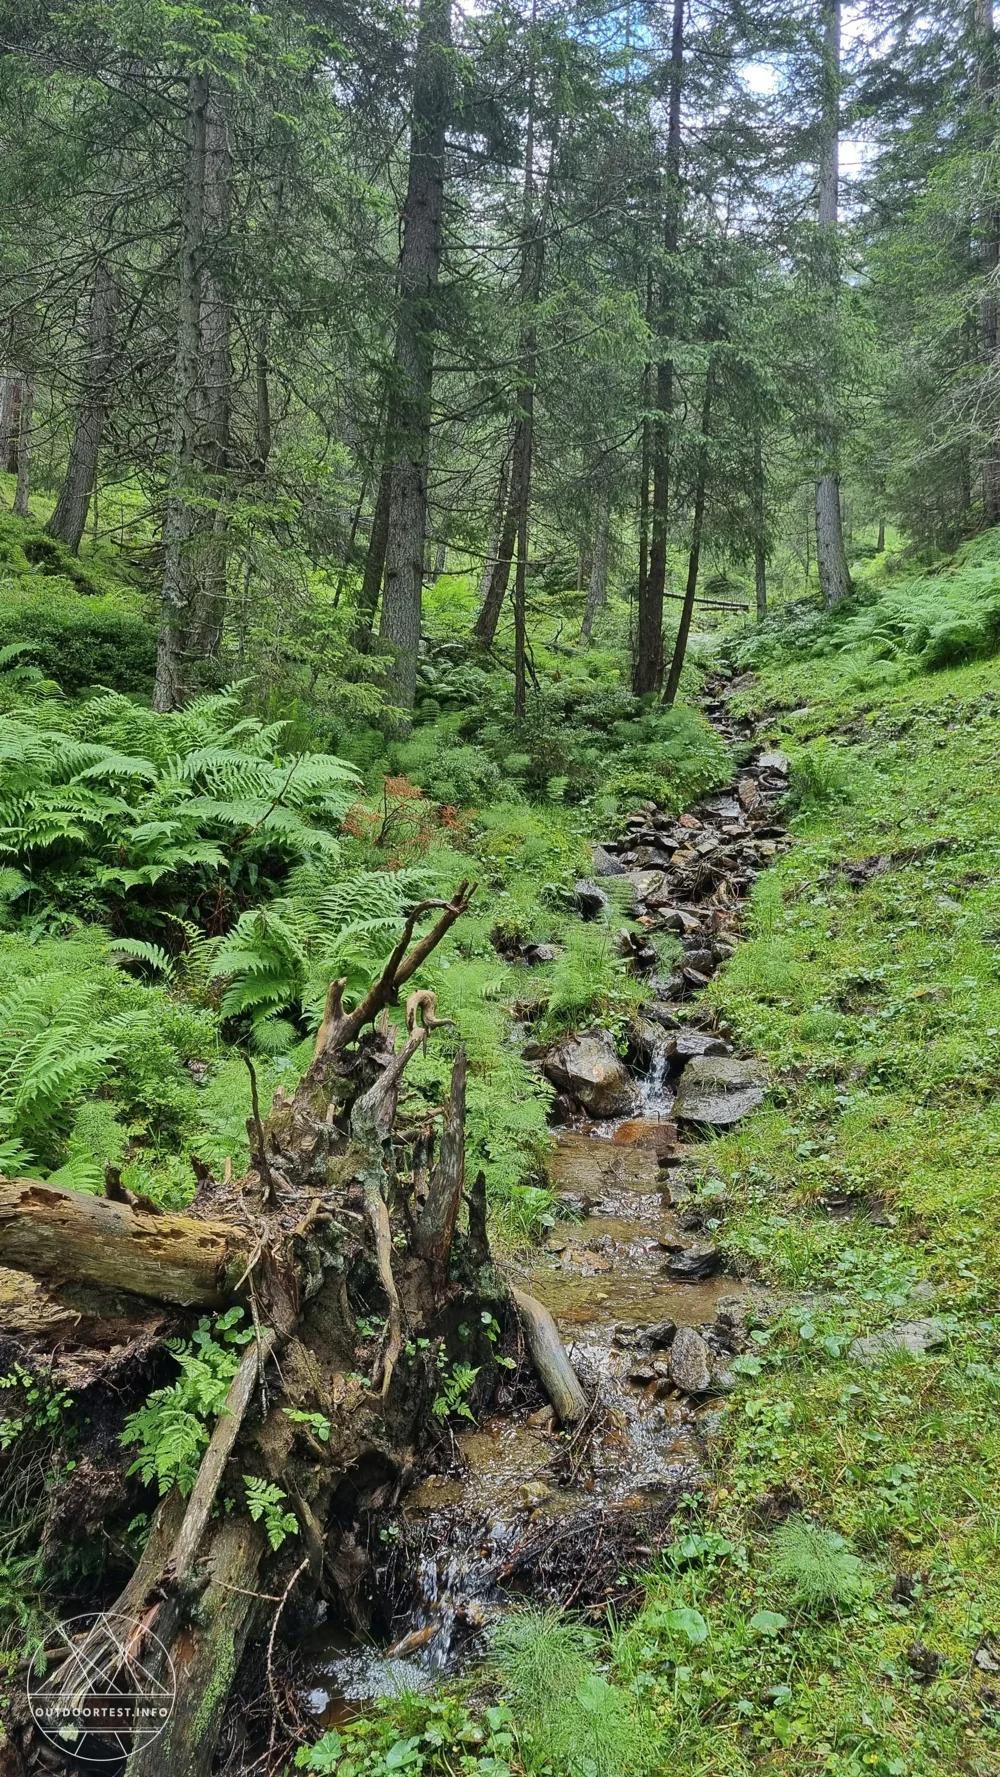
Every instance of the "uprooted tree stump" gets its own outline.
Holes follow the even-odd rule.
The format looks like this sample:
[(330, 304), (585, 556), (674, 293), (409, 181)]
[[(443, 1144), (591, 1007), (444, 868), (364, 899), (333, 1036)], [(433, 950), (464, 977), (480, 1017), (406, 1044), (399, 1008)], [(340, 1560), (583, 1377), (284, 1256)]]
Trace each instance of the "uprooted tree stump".
[[(14, 1333), (27, 1363), (57, 1345), (65, 1362), (75, 1326), (98, 1367), (120, 1344), (131, 1302), (149, 1344), (178, 1324), (178, 1309), (244, 1304), (256, 1328), (186, 1503), (171, 1491), (157, 1509), (143, 1555), (120, 1597), (106, 1606), (137, 1622), (135, 1651), (155, 1670), (160, 1643), (170, 1650), (178, 1700), (163, 1733), (130, 1752), (127, 1777), (208, 1777), (232, 1682), (249, 1638), (267, 1636), (278, 1606), (306, 1622), (321, 1597), (355, 1629), (370, 1628), (369, 1563), (358, 1528), (366, 1513), (391, 1507), (409, 1483), (439, 1380), (438, 1365), (458, 1358), (481, 1366), (483, 1387), (491, 1383), (492, 1355), (482, 1315), (503, 1312), (509, 1293), (489, 1261), (482, 1176), (465, 1189), (465, 1056), (458, 1051), (439, 1139), (429, 1127), (405, 1137), (394, 1131), (405, 1066), (438, 1022), (427, 990), (411, 995), (402, 1046), (388, 1015), (402, 988), (468, 906), (473, 890), (463, 882), (452, 900), (415, 906), (379, 980), (353, 1011), (343, 1011), (344, 981), (332, 983), (310, 1066), (292, 1097), (277, 1094), (268, 1120), (250, 1119), (252, 1167), (242, 1181), (216, 1181), (201, 1167), (199, 1189), (188, 1215), (167, 1215), (125, 1200), (119, 1185), (110, 1199), (84, 1197), (32, 1180), (0, 1181), (5, 1329)], [(578, 1418), (586, 1405), (549, 1318), (522, 1296), (516, 1303), (544, 1382), (564, 1420)], [(299, 1533), (272, 1555), (262, 1526), (241, 1509), (245, 1472), (282, 1486)], [(32, 1770), (33, 1725), (25, 1718), (11, 1730), (9, 1770)], [(322, 1415), (330, 1430), (322, 1442), (288, 1411)], [(92, 1670), (105, 1656), (99, 1627), (85, 1649)], [(433, 910), (439, 917), (417, 940), (418, 921)], [(383, 1325), (377, 1341), (368, 1337), (373, 1318)]]

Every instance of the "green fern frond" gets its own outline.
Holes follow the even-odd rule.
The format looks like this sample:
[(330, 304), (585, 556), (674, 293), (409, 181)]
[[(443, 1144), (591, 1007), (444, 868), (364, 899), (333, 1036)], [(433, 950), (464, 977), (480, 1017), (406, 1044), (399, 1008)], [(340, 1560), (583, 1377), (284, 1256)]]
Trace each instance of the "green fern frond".
[(142, 961), (165, 976), (169, 980), (173, 979), (175, 972), (175, 959), (160, 946), (147, 941), (130, 939), (116, 940), (112, 951), (116, 959)]

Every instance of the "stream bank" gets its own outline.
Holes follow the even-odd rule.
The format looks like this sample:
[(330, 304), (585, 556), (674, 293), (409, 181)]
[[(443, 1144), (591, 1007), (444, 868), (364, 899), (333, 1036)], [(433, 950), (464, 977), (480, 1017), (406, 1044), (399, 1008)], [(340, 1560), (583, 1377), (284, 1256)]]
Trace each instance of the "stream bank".
[[(698, 1189), (706, 1136), (739, 1120), (764, 1101), (768, 1073), (751, 1057), (742, 1056), (697, 995), (738, 943), (742, 908), (756, 878), (789, 840), (775, 810), (787, 786), (788, 762), (781, 753), (752, 752), (728, 786), (675, 819), (648, 805), (626, 820), (621, 835), (593, 847), (593, 876), (576, 885), (580, 916), (612, 920), (627, 882), (633, 926), (619, 941), (649, 988), (623, 1064), (606, 1032), (588, 1031), (555, 1046), (527, 1041), (524, 1052), (557, 1088), (550, 1176), (565, 1209), (541, 1252), (508, 1267), (512, 1279), (551, 1311), (592, 1404), (573, 1436), (563, 1433), (528, 1369), (517, 1326), (506, 1329), (513, 1369), (479, 1423), (443, 1442), (438, 1463), (379, 1530), (384, 1547), (378, 1569), (391, 1636), (389, 1653), (352, 1649), (321, 1631), (303, 1651), (301, 1674), (309, 1708), (324, 1724), (368, 1699), (422, 1686), (475, 1652), (480, 1633), (512, 1594), (580, 1609), (596, 1621), (627, 1605), (635, 1589), (628, 1575), (667, 1541), (678, 1502), (704, 1485), (706, 1441), (719, 1400), (737, 1383), (730, 1362), (743, 1350), (752, 1292), (726, 1271), (715, 1236), (712, 1195)], [(722, 682), (715, 682), (705, 708), (717, 729), (745, 751), (751, 736), (729, 718)], [(675, 939), (669, 973), (662, 972), (652, 938), (662, 934)]]

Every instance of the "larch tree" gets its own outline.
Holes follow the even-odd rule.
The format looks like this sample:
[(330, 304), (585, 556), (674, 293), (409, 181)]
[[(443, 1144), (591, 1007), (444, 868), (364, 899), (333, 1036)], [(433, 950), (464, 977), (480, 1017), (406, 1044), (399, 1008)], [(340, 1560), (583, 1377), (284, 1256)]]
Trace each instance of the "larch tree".
[[(840, 51), (841, 37), (841, 0), (823, 0), (821, 18), (821, 114), (819, 119), (817, 180), (818, 266), (821, 300), (817, 324), (828, 331), (827, 364), (835, 353), (840, 272), (839, 209), (839, 168), (841, 89)], [(816, 433), (818, 468), (815, 495), (817, 562), (822, 597), (827, 609), (837, 606), (852, 590), (844, 540), (840, 480), (840, 424), (837, 412), (838, 391), (829, 368), (820, 392)]]
[(421, 0), (414, 70), (408, 176), (398, 277), (399, 303), (386, 443), (388, 475), (384, 583), (379, 638), (393, 660), (390, 684), (393, 701), (405, 713), (413, 709), (421, 625), (438, 287), (442, 262), (446, 135), (452, 89), (451, 0)]

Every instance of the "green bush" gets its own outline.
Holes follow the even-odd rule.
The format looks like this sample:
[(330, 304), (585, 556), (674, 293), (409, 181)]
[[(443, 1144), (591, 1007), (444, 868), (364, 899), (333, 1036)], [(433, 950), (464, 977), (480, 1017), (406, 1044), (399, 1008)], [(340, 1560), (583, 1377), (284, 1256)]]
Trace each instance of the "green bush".
[(25, 657), (70, 695), (94, 686), (134, 694), (152, 693), (156, 658), (156, 630), (146, 619), (115, 607), (109, 600), (56, 598), (12, 604), (0, 611), (0, 646), (20, 641), (32, 644)]

